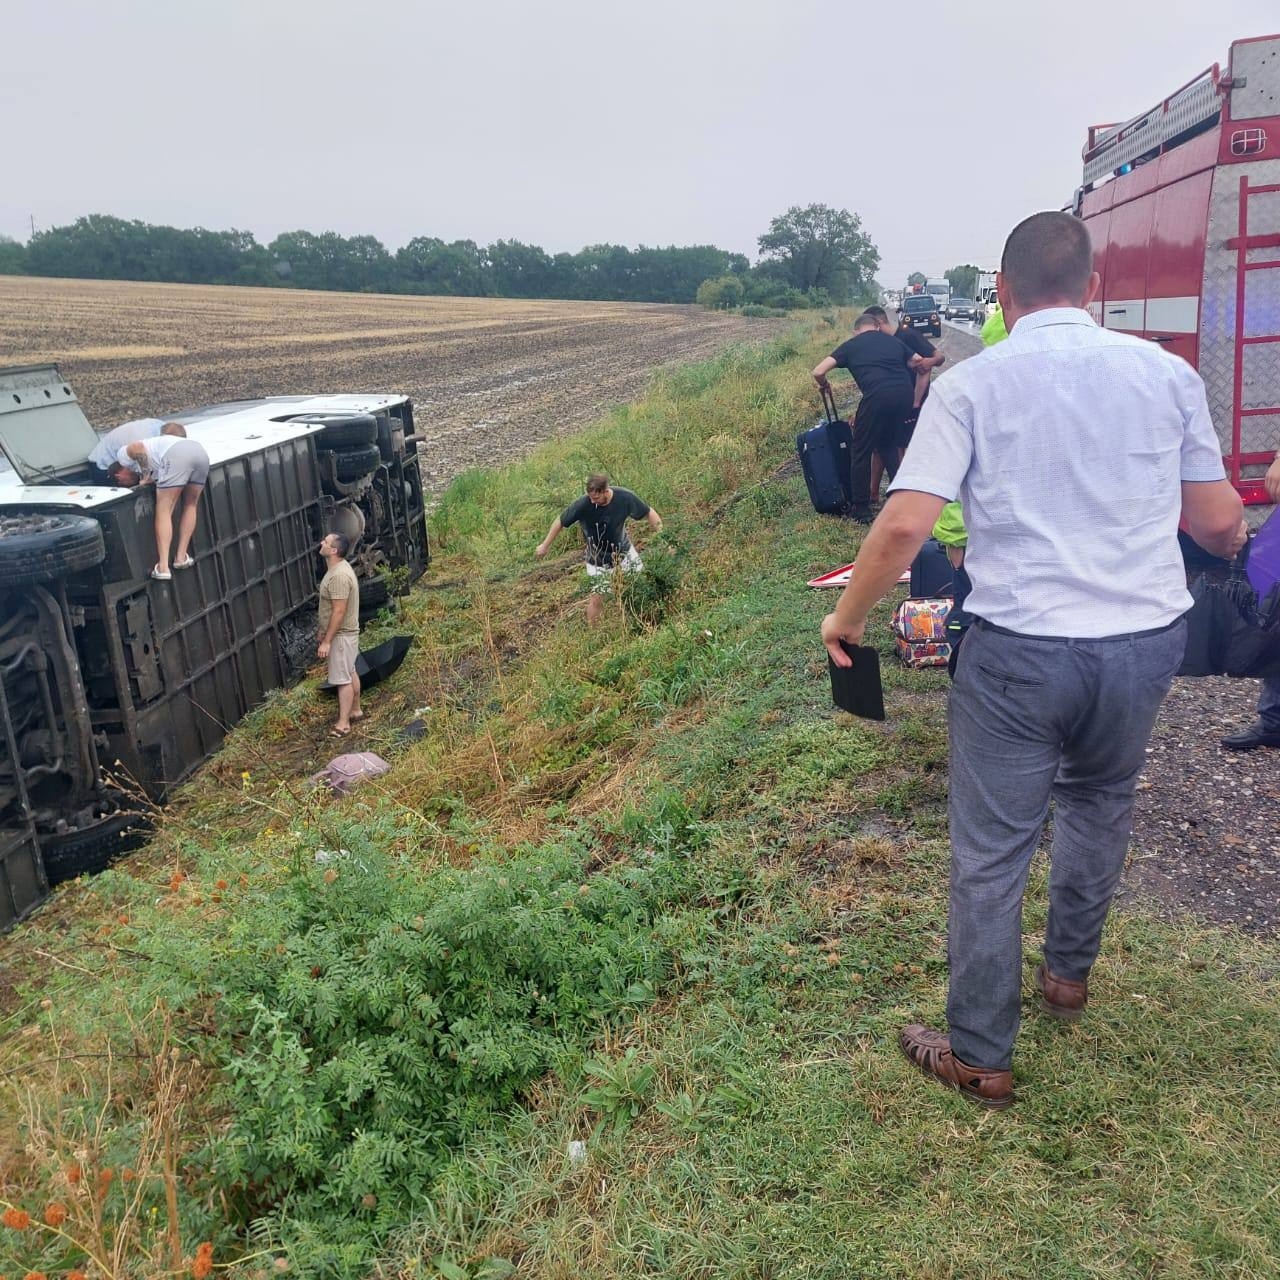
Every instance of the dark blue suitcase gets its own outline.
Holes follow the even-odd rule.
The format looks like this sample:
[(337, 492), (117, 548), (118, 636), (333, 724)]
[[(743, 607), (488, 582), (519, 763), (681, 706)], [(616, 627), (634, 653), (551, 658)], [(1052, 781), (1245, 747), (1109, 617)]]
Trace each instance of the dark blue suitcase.
[(912, 598), (934, 598), (955, 596), (955, 574), (947, 553), (946, 547), (935, 539), (929, 538), (924, 544), (911, 566), (909, 594)]
[(838, 418), (833, 397), (829, 389), (823, 388), (822, 393), (826, 419), (797, 436), (797, 450), (811, 501), (816, 511), (826, 514), (843, 514), (851, 507), (851, 484), (852, 430), (848, 423)]

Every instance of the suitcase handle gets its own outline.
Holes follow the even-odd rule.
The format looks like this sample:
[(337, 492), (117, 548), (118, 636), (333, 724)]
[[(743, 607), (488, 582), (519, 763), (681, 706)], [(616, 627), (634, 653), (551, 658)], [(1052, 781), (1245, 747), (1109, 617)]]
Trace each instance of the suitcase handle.
[(834, 422), (838, 420), (838, 414), (832, 390), (829, 384), (819, 386), (820, 394), (828, 422)]

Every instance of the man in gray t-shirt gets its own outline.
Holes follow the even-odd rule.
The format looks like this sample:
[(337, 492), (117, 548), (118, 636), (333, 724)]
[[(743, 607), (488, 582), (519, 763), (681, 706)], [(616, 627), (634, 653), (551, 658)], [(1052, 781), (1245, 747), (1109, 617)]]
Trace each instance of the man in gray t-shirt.
[(900, 1047), (920, 1070), (982, 1105), (999, 1109), (1013, 1102), (1011, 1060), (1021, 1012), (1022, 892), (1052, 798), (1055, 818), (1044, 959), (1035, 974), (1042, 1011), (1072, 1021), (1085, 1011), (1088, 977), (1127, 852), (1136, 783), (1159, 706), (1182, 660), (1189, 596), (1177, 540), (1180, 516), (1198, 543), (1217, 555), (1233, 556), (1247, 537), (1240, 500), (1226, 479), (1201, 380), (1186, 362), (1143, 340), (1097, 327), (1086, 310), (1099, 286), (1087, 228), (1068, 214), (1040, 213), (1018, 224), (1006, 245), (997, 287), (1010, 336), (937, 379), (882, 514), (859, 550), (857, 574), (822, 627), (822, 639), (837, 666), (851, 665), (842, 643), (860, 644), (870, 610), (911, 563), (947, 500), (962, 501), (969, 535), (966, 565), (973, 586), (965, 608), (977, 618), (959, 653), (950, 705), (950, 876), (948, 1034), (915, 1024), (901, 1030)]

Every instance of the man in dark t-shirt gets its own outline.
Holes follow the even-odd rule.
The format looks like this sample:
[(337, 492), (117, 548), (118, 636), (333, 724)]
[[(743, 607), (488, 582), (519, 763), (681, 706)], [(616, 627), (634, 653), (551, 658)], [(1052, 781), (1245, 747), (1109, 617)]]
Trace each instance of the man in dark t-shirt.
[(851, 452), (851, 518), (865, 524), (871, 521), (871, 461), (873, 453), (878, 454), (891, 478), (897, 473), (902, 427), (911, 408), (914, 389), (913, 362), (920, 360), (894, 337), (881, 333), (877, 317), (864, 312), (855, 323), (854, 335), (815, 367), (812, 374), (821, 388), (830, 387), (826, 375), (836, 367), (847, 369), (862, 393), (853, 424), (853, 446)]
[(585, 495), (574, 501), (553, 521), (546, 537), (535, 550), (539, 558), (544, 557), (556, 537), (563, 528), (581, 523), (585, 543), (586, 569), (591, 591), (587, 607), (587, 620), (592, 626), (598, 621), (605, 597), (611, 594), (615, 575), (643, 571), (643, 562), (628, 536), (625, 528), (627, 519), (644, 519), (655, 533), (662, 529), (662, 520), (659, 514), (630, 490), (611, 487), (607, 475), (594, 473), (588, 479)]
[(874, 315), (880, 323), (881, 331), (891, 335), (910, 349), (912, 353), (921, 357), (921, 361), (915, 368), (915, 392), (911, 419), (912, 425), (928, 393), (930, 382), (929, 375), (933, 368), (940, 367), (945, 361), (945, 357), (915, 328), (901, 324), (895, 327), (890, 321), (884, 308), (877, 306), (867, 307), (867, 314)]
[[(915, 381), (913, 404), (901, 429), (898, 441), (900, 461), (910, 443), (919, 412), (929, 391), (931, 370), (945, 363), (945, 358), (917, 329), (904, 325), (894, 326), (883, 307), (870, 306), (866, 313), (877, 317), (881, 331), (894, 337), (921, 359), (913, 370)], [(874, 499), (879, 495), (882, 468), (878, 454), (873, 460), (871, 479), (871, 492)]]

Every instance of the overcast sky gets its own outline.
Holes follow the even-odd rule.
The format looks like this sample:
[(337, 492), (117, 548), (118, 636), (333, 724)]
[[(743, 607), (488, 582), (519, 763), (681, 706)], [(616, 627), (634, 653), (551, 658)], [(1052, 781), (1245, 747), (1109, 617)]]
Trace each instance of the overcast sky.
[(755, 239), (788, 205), (822, 202), (857, 212), (883, 257), (879, 278), (892, 287), (914, 268), (933, 274), (965, 260), (993, 266), (1008, 228), (1030, 211), (1063, 206), (1078, 183), (1086, 125), (1134, 116), (1228, 53), (1230, 40), (1280, 30), (1277, 0), (1076, 0), (1072, 3), (794, 0), (512, 0), (449, 4), (419, 0), (0, 0), (4, 56), (0, 95), (4, 132), (0, 232), (17, 237), (94, 211), (176, 225), (250, 229), (264, 243), (285, 229), (374, 234), (393, 250), (416, 234), (475, 239), (519, 238), (555, 252), (594, 243), (711, 243), (755, 256)]

